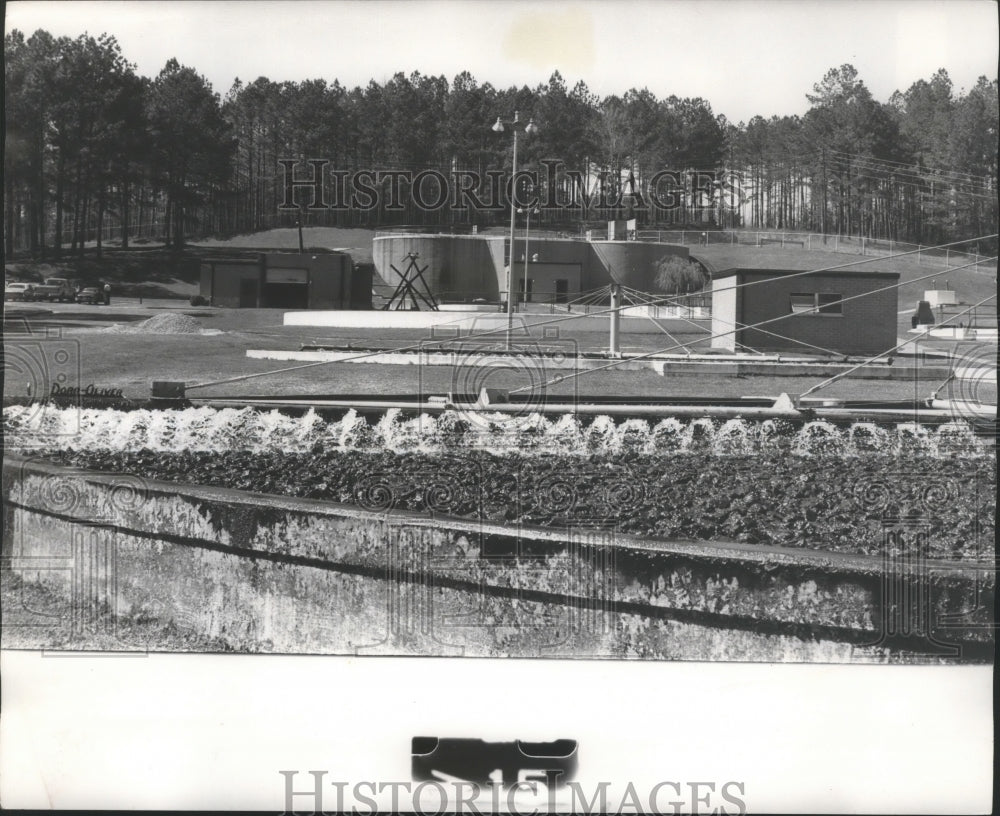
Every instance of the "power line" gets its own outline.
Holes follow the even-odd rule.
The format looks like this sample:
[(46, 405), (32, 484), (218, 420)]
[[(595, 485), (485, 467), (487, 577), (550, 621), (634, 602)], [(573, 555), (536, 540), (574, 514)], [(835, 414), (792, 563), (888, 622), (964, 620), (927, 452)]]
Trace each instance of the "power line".
[[(900, 178), (890, 179), (872, 175), (870, 173), (861, 172), (852, 175), (851, 182), (860, 179), (877, 182), (881, 185), (888, 182), (894, 185), (900, 185), (919, 189), (925, 192), (929, 186), (926, 182), (918, 180), (916, 181), (908, 181)], [(965, 197), (977, 198), (986, 201), (996, 202), (997, 198), (996, 194), (976, 192), (968, 190), (956, 189), (954, 192), (958, 195)], [(843, 189), (844, 185), (835, 185), (839, 189)], [(947, 190), (941, 190), (939, 194), (944, 195)]]
[[(338, 360), (326, 360), (218, 380), (202, 382), (186, 386), (187, 390), (237, 382), (266, 376), (311, 368), (336, 362), (354, 362), (388, 353), (411, 351), (452, 342), (450, 338), (436, 343), (424, 341), (406, 346), (364, 353)], [(786, 275), (785, 278), (797, 277), (845, 268), (852, 266), (906, 256), (911, 254), (989, 239), (998, 236), (994, 234), (917, 249), (884, 257), (872, 257), (814, 270), (807, 270)], [(533, 324), (537, 328), (579, 319), (580, 315), (569, 315)], [(507, 328), (503, 327), (478, 334), (469, 334), (465, 339), (472, 340), (505, 333)], [(768, 282), (764, 281), (750, 281), (730, 287), (721, 287), (712, 291), (727, 291)], [(443, 328), (454, 325), (456, 329), (468, 319), (464, 317), (438, 324), (434, 328)], [(588, 313), (588, 316), (608, 314), (616, 310), (611, 308)], [(676, 296), (672, 298), (668, 297), (664, 300), (671, 301), (679, 300), (684, 296)], [(971, 263), (957, 268), (975, 265)], [(629, 359), (641, 359), (643, 355)], [(933, 275), (939, 275), (944, 273), (939, 271)]]
[(928, 186), (934, 184), (972, 190), (983, 193), (990, 192), (993, 187), (971, 181), (935, 176), (927, 176), (914, 171), (898, 170), (900, 169), (889, 170), (864, 162), (856, 162), (851, 164), (850, 169), (866, 171), (883, 180), (890, 181), (908, 179), (919, 182)]
[[(923, 172), (936, 174), (943, 179), (952, 176), (963, 177), (969, 181), (961, 183), (975, 184), (990, 190), (997, 183), (990, 174), (981, 175), (926, 166), (911, 162), (900, 162), (857, 154), (853, 154), (828, 147), (824, 148), (808, 148), (806, 152), (784, 157), (784, 160), (766, 162), (767, 166), (791, 170), (800, 170), (802, 165), (808, 165), (821, 160), (823, 149), (839, 162), (866, 163), (883, 172), (910, 173), (918, 176)], [(760, 164), (766, 163), (762, 156)], [(750, 165), (756, 162), (747, 160)], [(880, 165), (892, 165), (884, 168)]]
[(795, 155), (791, 160), (802, 162), (815, 162), (822, 154), (823, 149), (838, 162), (849, 162), (853, 164), (863, 162), (877, 166), (887, 172), (934, 173), (943, 178), (950, 176), (960, 177), (984, 186), (995, 183), (995, 178), (987, 174), (976, 174), (919, 164), (918, 162), (903, 162), (847, 152), (831, 147), (814, 147), (805, 149), (807, 152)]
[[(840, 305), (844, 303), (891, 289), (898, 288), (932, 277), (940, 276), (942, 272), (938, 271), (929, 275), (844, 298), (824, 305), (829, 306)], [(604, 365), (593, 368), (554, 378), (537, 387), (543, 388), (551, 384), (556, 384), (568, 379), (573, 379), (618, 365), (624, 361), (616, 360)], [(783, 315), (731, 330), (711, 335), (710, 339), (727, 336), (746, 329), (753, 329), (758, 330), (759, 326), (765, 325), (787, 319), (788, 315)], [(694, 344), (690, 342), (686, 344), (677, 345), (630, 357), (628, 362), (646, 358), (688, 346)], [(947, 272), (952, 272), (975, 265), (971, 263), (945, 270)], [(525, 386), (520, 388), (512, 390), (511, 393), (527, 390), (530, 386)], [(997, 260), (996, 255), (988, 260)], [(698, 340), (692, 342), (702, 342), (703, 338)], [(793, 277), (791, 274), (784, 277)], [(764, 283), (771, 282), (765, 279)]]
[(914, 172), (895, 170), (887, 170), (862, 162), (858, 162), (851, 165), (851, 169), (865, 171), (873, 178), (883, 182), (907, 183), (907, 178), (912, 183), (918, 183), (923, 186), (938, 184), (943, 187), (951, 187), (977, 195), (991, 195), (995, 199), (995, 194), (990, 186), (976, 184), (972, 182), (950, 179), (942, 177), (926, 177)]
[[(779, 339), (784, 340), (831, 355), (837, 355), (835, 351), (806, 342), (797, 338), (790, 337), (766, 330), (760, 328), (760, 332)], [(721, 319), (717, 316), (713, 315), (712, 322), (719, 322), (725, 325), (740, 328), (742, 324)], [(673, 340), (677, 342), (675, 338), (671, 335), (651, 317), (647, 315), (652, 322)], [(693, 325), (702, 328), (692, 321), (682, 317), (676, 318)], [(743, 347), (759, 354), (763, 353), (751, 347), (741, 343)], [(686, 348), (682, 348), (689, 357), (690, 353)], [(657, 305), (649, 300), (646, 305)], [(711, 339), (711, 332), (709, 332), (709, 339)], [(636, 293), (639, 290), (631, 290)]]
[[(867, 257), (859, 260), (813, 270), (806, 270), (785, 275), (786, 279), (842, 269), (853, 266), (880, 261), (886, 261), (915, 254), (926, 253), (932, 250), (948, 248), (953, 246), (986, 240), (997, 237), (998, 233), (965, 240), (946, 243), (928, 247), (920, 247), (916, 249), (884, 256)], [(714, 292), (729, 291), (745, 287), (767, 283), (767, 279), (762, 281), (750, 281), (730, 287), (721, 287), (712, 291)], [(971, 266), (976, 264), (970, 263), (965, 266)]]
[(854, 161), (867, 161), (882, 164), (899, 166), (910, 170), (923, 168), (929, 171), (942, 175), (964, 176), (971, 179), (981, 179), (989, 182), (993, 178), (987, 174), (975, 174), (924, 165), (877, 158), (872, 156), (863, 156), (842, 151), (832, 148), (826, 148), (832, 153)]
[[(987, 179), (986, 183), (970, 180), (954, 179), (943, 176), (929, 176), (912, 167), (888, 168), (879, 166), (878, 160), (867, 160), (854, 157), (850, 162), (850, 168), (866, 170), (873, 174), (885, 174), (870, 176), (880, 182), (891, 181), (906, 183), (903, 179), (910, 179), (921, 186), (926, 186), (938, 182), (944, 185), (951, 185), (961, 188), (969, 188), (969, 194), (980, 195), (995, 199), (995, 184), (991, 183), (989, 177), (974, 177)], [(790, 175), (794, 170), (801, 175), (805, 169), (794, 165), (778, 164), (778, 174), (774, 170), (774, 163), (767, 166), (768, 182), (773, 183), (785, 180), (781, 177), (777, 177), (779, 173)], [(798, 183), (819, 184), (820, 180), (813, 178), (813, 174), (809, 173), (807, 178), (800, 178)], [(840, 157), (839, 162), (846, 161)]]
[[(868, 364), (881, 357), (896, 351), (909, 343), (913, 342), (911, 338), (851, 368), (830, 377), (811, 387), (798, 396), (800, 399), (830, 384), (852, 372)], [(977, 303), (958, 313), (952, 316), (952, 320), (974, 310), (987, 302), (996, 298), (995, 294), (987, 297)]]

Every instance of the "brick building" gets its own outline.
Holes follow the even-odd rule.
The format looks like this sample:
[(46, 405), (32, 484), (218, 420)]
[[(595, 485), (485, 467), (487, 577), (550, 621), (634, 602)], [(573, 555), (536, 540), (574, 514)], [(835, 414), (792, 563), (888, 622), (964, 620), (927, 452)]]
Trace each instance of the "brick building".
[[(826, 350), (837, 354), (871, 356), (887, 351), (897, 345), (898, 273), (845, 270), (806, 272), (799, 270), (750, 269), (736, 268), (714, 273), (712, 285), (712, 347), (733, 350), (743, 348), (764, 351), (785, 351), (809, 354)], [(745, 327), (763, 323), (759, 329)]]

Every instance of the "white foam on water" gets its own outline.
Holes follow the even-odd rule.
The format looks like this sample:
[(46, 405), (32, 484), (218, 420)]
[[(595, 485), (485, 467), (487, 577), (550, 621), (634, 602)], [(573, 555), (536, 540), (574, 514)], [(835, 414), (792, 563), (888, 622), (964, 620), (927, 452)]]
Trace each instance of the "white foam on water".
[(814, 420), (804, 424), (795, 436), (792, 449), (795, 453), (806, 456), (817, 456), (822, 455), (843, 456), (846, 452), (845, 434), (835, 425), (825, 420)]
[(741, 419), (734, 418), (726, 421), (717, 429), (712, 440), (712, 447), (714, 452), (719, 455), (750, 455), (760, 448), (756, 439), (755, 426)]
[(329, 449), (414, 451), (437, 455), (457, 449), (475, 449), (501, 454), (514, 452), (530, 455), (598, 455), (631, 454), (744, 456), (784, 448), (803, 456), (991, 456), (993, 447), (965, 422), (957, 421), (933, 429), (912, 423), (882, 426), (866, 421), (842, 427), (821, 419), (809, 422), (797, 429), (784, 419), (762, 421), (665, 418), (652, 425), (645, 419), (616, 420), (603, 414), (584, 426), (578, 416), (567, 414), (553, 419), (538, 413), (514, 416), (497, 413), (469, 415), (454, 411), (408, 418), (394, 408), (371, 422), (352, 409), (339, 420), (326, 420), (312, 409), (298, 417), (250, 408), (196, 408), (157, 410), (83, 409), (35, 405), (4, 408), (5, 447), (11, 450), (63, 449), (179, 452), (184, 451), (226, 452), (231, 450), (304, 452)]
[(889, 432), (885, 429), (872, 422), (859, 422), (853, 424), (848, 430), (849, 447), (856, 453), (872, 451), (889, 450), (891, 444)]
[(675, 417), (662, 419), (651, 430), (650, 446), (653, 452), (664, 453), (677, 453), (685, 450), (686, 440), (686, 425)]
[(420, 437), (402, 416), (401, 410), (397, 408), (391, 408), (379, 420), (374, 429), (377, 442), (383, 448), (396, 452), (401, 452), (414, 450)]
[(688, 421), (685, 425), (683, 437), (684, 443), (681, 451), (688, 452), (698, 451), (703, 452), (714, 452), (713, 443), (717, 426), (713, 419), (706, 417)]
[(973, 429), (969, 424), (962, 422), (953, 422), (939, 426), (933, 433), (933, 442), (937, 455), (941, 456), (974, 454), (982, 449), (982, 442), (976, 435)]
[(624, 453), (651, 453), (651, 430), (647, 420), (638, 418), (624, 420), (617, 428), (616, 439), (617, 448)]
[(620, 440), (617, 433), (616, 425), (613, 419), (604, 414), (595, 418), (584, 431), (584, 441), (587, 452), (594, 454), (614, 454), (620, 449)]
[(582, 424), (577, 416), (572, 414), (564, 414), (552, 423), (549, 429), (550, 449), (556, 452), (563, 451), (579, 451), (583, 444), (583, 429)]

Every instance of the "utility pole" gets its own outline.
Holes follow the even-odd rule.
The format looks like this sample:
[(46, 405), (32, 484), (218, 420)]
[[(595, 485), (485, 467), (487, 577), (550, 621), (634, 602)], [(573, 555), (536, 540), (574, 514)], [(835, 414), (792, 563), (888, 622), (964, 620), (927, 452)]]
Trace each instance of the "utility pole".
[[(729, 183), (732, 184), (735, 176), (733, 142), (730, 138), (729, 151)], [(735, 230), (736, 225), (735, 208), (735, 198), (731, 195), (729, 203), (730, 207), (729, 219), (729, 226), (731, 230)], [(742, 205), (742, 195), (739, 203)]]
[(620, 357), (619, 344), (620, 315), (621, 301), (621, 287), (619, 283), (612, 282), (610, 286), (610, 326), (609, 353), (611, 357), (615, 358)]
[(823, 241), (825, 245), (827, 241), (826, 215), (827, 209), (827, 174), (826, 165), (825, 146), (822, 150), (823, 188), (823, 205), (821, 213), (821, 231), (823, 235)]
[[(513, 328), (513, 316), (515, 300), (517, 293), (513, 278), (515, 254), (515, 223), (517, 206), (516, 200), (517, 160), (518, 132), (522, 128), (527, 136), (537, 130), (532, 119), (525, 126), (520, 123), (518, 111), (515, 111), (513, 121), (509, 123), (513, 132), (513, 148), (510, 205), (510, 237), (507, 273), (507, 318), (506, 349), (510, 351)], [(501, 133), (505, 130), (502, 120), (498, 117), (492, 128), (494, 132)]]

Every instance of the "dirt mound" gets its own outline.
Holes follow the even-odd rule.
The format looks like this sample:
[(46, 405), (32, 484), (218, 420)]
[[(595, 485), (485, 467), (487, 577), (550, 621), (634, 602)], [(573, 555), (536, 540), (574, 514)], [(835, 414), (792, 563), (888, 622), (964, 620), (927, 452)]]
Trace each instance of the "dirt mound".
[(186, 334), (219, 333), (218, 330), (204, 330), (199, 321), (186, 314), (170, 313), (163, 313), (155, 316), (136, 324), (129, 325), (115, 324), (102, 331), (109, 333), (132, 334)]

